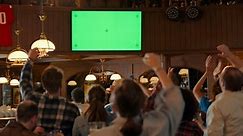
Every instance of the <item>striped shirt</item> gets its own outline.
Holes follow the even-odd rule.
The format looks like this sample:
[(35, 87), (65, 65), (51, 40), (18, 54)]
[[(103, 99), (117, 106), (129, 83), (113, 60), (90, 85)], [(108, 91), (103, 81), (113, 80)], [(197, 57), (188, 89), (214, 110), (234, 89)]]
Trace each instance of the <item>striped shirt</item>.
[(62, 131), (65, 135), (66, 136), (71, 136), (72, 134), (72, 129), (75, 118), (80, 115), (78, 107), (70, 102), (68, 102), (65, 98), (61, 97), (48, 95), (47, 93), (41, 94), (38, 93), (33, 91), (32, 72), (32, 65), (31, 61), (27, 61), (23, 68), (22, 69), (20, 79), (20, 88), (23, 99), (26, 99), (31, 100), (38, 104), (38, 119), (37, 126), (40, 126), (44, 128), (46, 132), (49, 132), (55, 130), (62, 130)]

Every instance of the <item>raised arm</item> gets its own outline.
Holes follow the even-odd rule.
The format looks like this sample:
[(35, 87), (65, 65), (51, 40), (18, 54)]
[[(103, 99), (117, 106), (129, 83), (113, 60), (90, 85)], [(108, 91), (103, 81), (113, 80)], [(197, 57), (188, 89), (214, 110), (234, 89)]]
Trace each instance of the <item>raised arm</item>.
[(167, 74), (163, 68), (161, 67), (160, 56), (153, 53), (146, 53), (143, 59), (144, 63), (152, 68), (155, 72), (159, 78), (162, 85), (164, 89), (167, 89), (173, 86), (173, 82), (172, 81), (167, 75)]
[(203, 75), (194, 87), (193, 89), (193, 93), (198, 102), (200, 102), (200, 100), (204, 95), (201, 91), (202, 88), (205, 81), (209, 75), (212, 75), (213, 77), (213, 71), (216, 67), (217, 66), (216, 59), (214, 58), (210, 55), (209, 55), (206, 60), (205, 63), (205, 65), (206, 69), (204, 74)]
[[(148, 132), (152, 135), (162, 135), (157, 131), (163, 132), (163, 134), (168, 135), (175, 135), (177, 129), (180, 123), (182, 116), (184, 108), (184, 102), (180, 91), (178, 86), (175, 86), (172, 81), (167, 75), (165, 71), (161, 66), (160, 56), (152, 53), (147, 53), (149, 54), (145, 54), (145, 56), (143, 60), (145, 64), (151, 67), (155, 72), (159, 78), (160, 81), (163, 89), (162, 88), (155, 98), (155, 102), (154, 109), (155, 107), (155, 112), (159, 114), (159, 115), (154, 116), (153, 111), (148, 114), (148, 120), (156, 120), (160, 122), (159, 129), (152, 129)], [(154, 123), (149, 125), (154, 125), (155, 128), (158, 128), (158, 124)], [(170, 126), (170, 129), (168, 129), (168, 126)]]
[(37, 49), (31, 49), (28, 54), (29, 57), (27, 61), (23, 67), (21, 71), (20, 80), (20, 89), (22, 96), (23, 99), (26, 99), (27, 95), (33, 90), (32, 73), (32, 69), (33, 61), (35, 61), (37, 58), (39, 53), (38, 53)]
[(242, 68), (243, 66), (243, 61), (237, 56), (233, 54), (230, 50), (227, 45), (223, 44), (218, 46), (217, 45), (217, 50), (221, 52), (221, 54), (219, 54), (220, 56), (225, 58), (234, 66), (238, 68)]

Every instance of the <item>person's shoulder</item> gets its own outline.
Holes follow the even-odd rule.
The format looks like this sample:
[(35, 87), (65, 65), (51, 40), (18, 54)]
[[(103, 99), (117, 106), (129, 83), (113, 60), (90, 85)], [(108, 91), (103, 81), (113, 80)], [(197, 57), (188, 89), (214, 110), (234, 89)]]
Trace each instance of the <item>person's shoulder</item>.
[(110, 125), (112, 126), (105, 127), (101, 129), (99, 129), (96, 131), (90, 134), (90, 136), (99, 136), (103, 135), (108, 136), (114, 136), (115, 135), (116, 136), (121, 135), (119, 131), (119, 129), (115, 129), (114, 126)]

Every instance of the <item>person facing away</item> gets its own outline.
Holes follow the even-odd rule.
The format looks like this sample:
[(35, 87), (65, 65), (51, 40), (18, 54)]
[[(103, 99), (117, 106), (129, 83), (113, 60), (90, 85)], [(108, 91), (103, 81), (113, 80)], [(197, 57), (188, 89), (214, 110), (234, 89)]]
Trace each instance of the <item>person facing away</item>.
[(71, 97), (73, 101), (72, 103), (73, 103), (78, 107), (81, 114), (84, 114), (87, 110), (89, 108), (89, 104), (85, 104), (84, 101), (84, 96), (85, 98), (84, 94), (84, 91), (80, 88), (82, 87), (77, 87), (73, 89), (71, 93)]
[(34, 102), (30, 101), (23, 101), (18, 105), (17, 110), (16, 121), (8, 123), (1, 131), (0, 129), (0, 136), (37, 136), (37, 134), (34, 134), (33, 131), (35, 129), (37, 121), (38, 109), (37, 105)]
[(109, 124), (111, 119), (110, 120), (108, 112), (105, 110), (104, 106), (106, 99), (105, 89), (100, 85), (95, 85), (93, 86), (92, 86), (88, 93), (89, 99), (89, 103), (90, 105), (88, 109), (84, 114), (84, 116), (82, 116), (82, 115), (76, 118), (75, 121), (73, 128), (73, 136), (86, 135), (89, 133), (88, 130), (90, 126), (86, 126), (89, 124), (87, 123), (92, 124), (93, 122), (94, 126), (96, 124), (98, 125), (99, 123), (104, 125), (100, 127), (102, 127)]
[(182, 89), (181, 87), (181, 91), (183, 98), (185, 102), (185, 107), (182, 119), (179, 127), (175, 136), (203, 136), (204, 132), (203, 131), (197, 123), (193, 120), (196, 116), (199, 111), (198, 103), (192, 92), (186, 89)]
[(235, 136), (242, 135), (243, 133), (243, 102), (242, 104), (243, 96), (242, 88), (243, 84), (243, 76), (242, 72), (238, 69), (234, 67), (230, 67), (228, 66), (223, 69), (219, 79), (220, 86), (222, 90), (222, 93), (217, 96), (216, 99), (210, 106), (207, 113), (206, 124), (207, 122), (207, 128), (205, 132), (205, 136), (222, 136), (220, 135), (229, 136)]
[(143, 113), (143, 109), (145, 105), (146, 96), (143, 89), (141, 85), (134, 81), (129, 79), (124, 79), (116, 86), (111, 98), (113, 98), (113, 108), (117, 115), (117, 117), (112, 123), (112, 125), (101, 129), (90, 134), (92, 136), (99, 136), (103, 135), (108, 136), (174, 136), (179, 125), (182, 115), (184, 107), (184, 102), (180, 92), (179, 88), (172, 83), (171, 79), (167, 77), (166, 73), (161, 67), (160, 60), (160, 56), (152, 53), (147, 53), (149, 54), (145, 54), (143, 61), (155, 71), (159, 78), (163, 87), (160, 91), (156, 98), (155, 103), (155, 109), (148, 112)]
[(48, 67), (42, 72), (41, 77), (41, 82), (45, 90), (45, 94), (40, 94), (33, 91), (32, 71), (33, 63), (38, 57), (39, 53), (37, 49), (31, 49), (28, 54), (29, 58), (26, 63), (23, 67), (21, 72), (20, 81), (20, 89), (23, 99), (27, 100), (31, 100), (35, 102), (38, 106), (38, 117), (37, 126), (42, 127), (48, 133), (55, 130), (61, 130), (65, 136), (70, 136), (72, 133), (72, 129), (75, 118), (80, 115), (78, 107), (70, 102), (69, 102), (64, 98), (60, 96), (61, 88), (62, 88), (63, 72), (60, 68), (53, 66)]

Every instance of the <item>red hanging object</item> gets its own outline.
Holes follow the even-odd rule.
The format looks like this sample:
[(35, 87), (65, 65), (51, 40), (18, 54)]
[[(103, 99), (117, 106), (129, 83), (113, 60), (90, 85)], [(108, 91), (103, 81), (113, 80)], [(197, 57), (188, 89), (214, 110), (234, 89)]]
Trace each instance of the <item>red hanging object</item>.
[(8, 47), (12, 46), (12, 25), (14, 21), (14, 17), (13, 8), (11, 5), (5, 4), (0, 4), (0, 47)]

